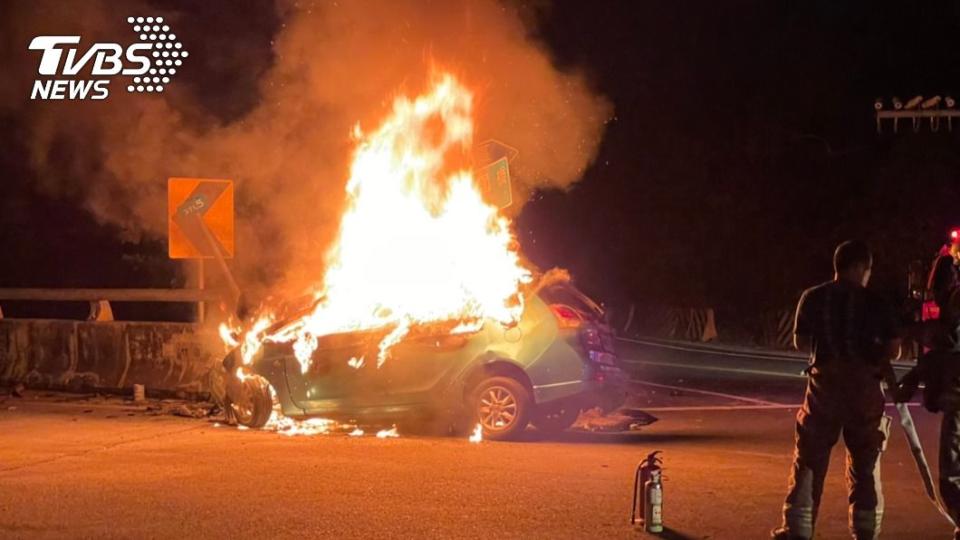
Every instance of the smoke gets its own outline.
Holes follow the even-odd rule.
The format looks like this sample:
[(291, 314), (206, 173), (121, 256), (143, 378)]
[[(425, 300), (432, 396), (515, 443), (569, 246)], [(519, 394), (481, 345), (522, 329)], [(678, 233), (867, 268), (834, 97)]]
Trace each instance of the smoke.
[[(272, 41), (272, 57), (243, 48), (239, 37), (227, 51), (204, 46), (204, 27), (192, 22), (190, 13), (159, 9), (149, 4), (128, 4), (122, 12), (106, 0), (77, 3), (67, 11), (60, 2), (25, 2), (6, 7), (0, 53), (19, 60), (8, 71), (14, 75), (0, 89), (0, 113), (20, 122), (39, 189), (52, 196), (77, 196), (100, 222), (116, 225), (132, 236), (163, 237), (166, 233), (166, 177), (179, 176), (234, 179), (237, 186), (237, 254), (232, 266), (243, 286), (302, 287), (322, 276), (324, 254), (335, 233), (344, 200), (343, 189), (352, 152), (351, 128), (358, 122), (367, 130), (376, 126), (397, 95), (423, 92), (434, 68), (449, 70), (476, 91), (477, 142), (496, 137), (521, 150), (512, 167), (515, 213), (536, 189), (565, 188), (577, 181), (594, 156), (612, 107), (604, 98), (592, 92), (583, 74), (557, 69), (544, 46), (534, 40), (516, 8), (493, 0), (375, 0), (359, 2), (279, 2), (274, 9), (279, 25)], [(164, 15), (192, 55), (183, 67), (184, 77), (173, 81), (163, 95), (128, 94), (114, 82), (109, 100), (101, 102), (41, 102), (28, 99), (39, 55), (26, 47), (33, 35), (79, 33), (84, 41), (127, 41), (126, 15)], [(233, 101), (228, 81), (206, 81), (205, 68), (250, 59), (249, 73), (256, 78), (253, 104), (225, 121), (216, 109), (218, 93)]]

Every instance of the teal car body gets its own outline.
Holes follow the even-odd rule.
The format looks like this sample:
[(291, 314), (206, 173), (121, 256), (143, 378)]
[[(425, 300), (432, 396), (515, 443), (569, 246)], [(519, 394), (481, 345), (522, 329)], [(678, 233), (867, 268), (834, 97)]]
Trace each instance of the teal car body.
[(377, 366), (377, 348), (385, 332), (372, 332), (341, 334), (322, 338), (307, 370), (303, 372), (289, 344), (266, 344), (247, 370), (264, 378), (273, 388), (284, 414), (293, 417), (317, 416), (348, 419), (392, 418), (427, 412), (462, 410), (473, 387), (490, 377), (507, 377), (521, 384), (533, 409), (527, 416), (533, 422), (540, 412), (581, 409), (597, 406), (609, 409), (619, 406), (623, 399), (623, 373), (617, 364), (612, 330), (604, 323), (601, 310), (567, 282), (544, 287), (528, 297), (521, 319), (511, 327), (488, 320), (476, 333), (451, 334), (448, 328), (420, 329), (393, 346), (384, 364)]

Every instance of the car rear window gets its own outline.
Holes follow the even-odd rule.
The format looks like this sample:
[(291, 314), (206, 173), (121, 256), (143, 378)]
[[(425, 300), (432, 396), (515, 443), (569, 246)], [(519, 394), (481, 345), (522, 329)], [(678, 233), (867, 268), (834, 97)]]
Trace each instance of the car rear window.
[(603, 316), (602, 309), (588, 297), (572, 286), (568, 284), (560, 284), (544, 287), (539, 293), (540, 297), (545, 300), (548, 304), (562, 304), (570, 307), (581, 313), (587, 318), (594, 320), (602, 320)]

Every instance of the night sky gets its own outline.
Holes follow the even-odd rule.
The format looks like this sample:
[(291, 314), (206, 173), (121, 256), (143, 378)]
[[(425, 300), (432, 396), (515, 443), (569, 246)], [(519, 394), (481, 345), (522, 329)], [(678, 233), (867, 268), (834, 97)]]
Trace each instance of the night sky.
[[(653, 304), (771, 309), (793, 304), (802, 288), (829, 278), (831, 251), (837, 242), (855, 236), (869, 241), (876, 251), (875, 285), (891, 294), (903, 293), (907, 263), (932, 256), (950, 225), (960, 224), (959, 135), (929, 132), (927, 125), (916, 135), (904, 124), (899, 135), (877, 134), (872, 109), (875, 97), (960, 94), (960, 4), (949, 2), (887, 4), (872, 2), (611, 2), (542, 2), (526, 7), (536, 27), (531, 31), (548, 45), (558, 65), (583, 70), (597, 91), (609, 97), (615, 108), (595, 162), (570, 192), (542, 192), (524, 210), (515, 224), (525, 253), (541, 266), (568, 266), (583, 289), (615, 306), (633, 301)], [(121, 241), (117, 230), (97, 224), (70, 195), (42, 196), (27, 165), (16, 115), (0, 114), (0, 286), (171, 286), (179, 283), (175, 265), (166, 260), (164, 238)], [(157, 7), (191, 12), (191, 22), (209, 30), (194, 57), (216, 50), (253, 51), (254, 62), (217, 61), (184, 76), (206, 107), (227, 122), (254, 104), (257, 75), (271, 63), (270, 40), (280, 24), (269, 2), (157, 2)]]

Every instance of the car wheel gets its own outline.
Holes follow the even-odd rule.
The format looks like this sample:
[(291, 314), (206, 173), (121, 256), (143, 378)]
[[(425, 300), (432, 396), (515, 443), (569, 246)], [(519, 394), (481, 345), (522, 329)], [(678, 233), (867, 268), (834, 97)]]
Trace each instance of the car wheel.
[(524, 386), (513, 378), (497, 376), (484, 380), (477, 385), (471, 395), (471, 416), (481, 425), (484, 437), (493, 440), (508, 440), (513, 439), (523, 432), (529, 422), (532, 406), (530, 394)]
[(252, 375), (244, 378), (240, 385), (240, 391), (238, 396), (233, 396), (229, 405), (238, 424), (253, 428), (262, 428), (268, 421), (272, 412), (272, 398), (269, 384), (262, 376)]
[(580, 407), (569, 406), (551, 407), (539, 411), (533, 421), (534, 426), (540, 431), (550, 434), (554, 434), (559, 433), (569, 428), (575, 423), (579, 416), (580, 412)]

